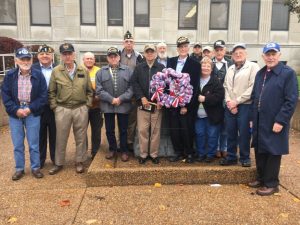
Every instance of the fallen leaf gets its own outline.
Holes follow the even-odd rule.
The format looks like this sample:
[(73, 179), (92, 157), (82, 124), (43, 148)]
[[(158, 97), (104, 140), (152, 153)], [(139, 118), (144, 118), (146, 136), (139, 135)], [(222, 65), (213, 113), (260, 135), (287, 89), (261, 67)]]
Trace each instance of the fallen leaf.
[(158, 188), (162, 187), (162, 184), (160, 183), (155, 183), (154, 186)]
[(163, 205), (159, 205), (159, 209), (162, 211), (165, 211), (166, 209), (167, 208)]
[(300, 199), (298, 198), (294, 198), (293, 201), (296, 202), (300, 202)]
[(110, 164), (105, 164), (105, 168), (112, 168), (112, 165)]
[(283, 218), (288, 218), (289, 214), (290, 213), (280, 213), (279, 216)]
[(70, 200), (66, 199), (67, 200), (62, 200), (60, 203), (60, 205), (61, 207), (70, 206)]
[(274, 193), (275, 196), (281, 196), (281, 193)]
[(221, 187), (223, 185), (219, 184), (210, 184), (211, 187)]
[(184, 184), (179, 184), (179, 186), (184, 186)]
[(16, 217), (12, 216), (10, 217), (9, 218), (7, 222), (11, 224), (17, 222), (18, 219)]
[(150, 189), (147, 191), (150, 193), (153, 191)]
[(106, 197), (101, 196), (95, 196), (96, 199), (101, 201), (106, 199), (104, 198)]
[(239, 184), (240, 187), (244, 188), (248, 188), (250, 187), (244, 184)]
[(91, 220), (87, 220), (86, 223), (87, 224), (93, 224), (99, 221), (95, 219), (89, 219)]

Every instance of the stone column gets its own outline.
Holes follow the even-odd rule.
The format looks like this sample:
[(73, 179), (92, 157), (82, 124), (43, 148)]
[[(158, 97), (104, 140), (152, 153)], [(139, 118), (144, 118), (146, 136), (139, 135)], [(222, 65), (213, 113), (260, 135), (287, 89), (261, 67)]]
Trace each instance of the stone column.
[(232, 42), (235, 43), (240, 41), (240, 27), (241, 15), (241, 11), (242, 1), (240, 0), (232, 0), (230, 1), (229, 2), (229, 7), (228, 26), (228, 42)]
[(125, 0), (127, 1), (123, 1), (123, 23), (124, 33), (128, 30), (134, 35), (134, 0)]
[(198, 26), (196, 36), (196, 40), (202, 43), (203, 42), (209, 42), (209, 31), (210, 13), (210, 0), (200, 0), (202, 1), (198, 1), (198, 15), (197, 22)]
[(96, 15), (97, 33), (97, 38), (100, 39), (106, 39), (107, 37), (107, 28), (108, 30), (107, 20), (108, 16), (107, 15), (107, 0), (96, 0)]
[(273, 0), (268, 0), (270, 1), (261, 1), (260, 10), (259, 28), (258, 39), (259, 43), (264, 43), (269, 41), (270, 39), (271, 22), (272, 14), (272, 10)]
[(17, 15), (18, 39), (30, 39), (30, 17), (29, 0), (20, 0), (16, 1), (16, 7), (17, 11), (16, 13)]

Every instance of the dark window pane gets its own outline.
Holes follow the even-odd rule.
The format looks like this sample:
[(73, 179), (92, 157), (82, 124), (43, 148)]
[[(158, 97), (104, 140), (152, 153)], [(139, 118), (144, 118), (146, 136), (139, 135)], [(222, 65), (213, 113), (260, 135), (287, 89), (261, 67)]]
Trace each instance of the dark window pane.
[(1, 0), (0, 13), (0, 24), (13, 24), (13, 25), (17, 23), (16, 16), (16, 0)]
[(149, 26), (149, 7), (148, 9), (149, 4), (149, 0), (135, 0), (135, 19), (134, 17), (135, 22), (135, 26)]
[(113, 26), (122, 26), (123, 24), (123, 1), (121, 0), (107, 0), (108, 10), (108, 25)]
[(81, 0), (81, 5), (80, 3), (81, 11), (81, 24), (96, 24), (96, 13), (95, 8), (96, 10), (95, 0)]
[(271, 30), (288, 30), (289, 24), (289, 15), (288, 6), (285, 6), (284, 4), (284, 0), (274, 0), (273, 3), (272, 13)]
[(34, 25), (49, 25), (51, 24), (50, 13), (50, 4), (49, 0), (31, 0), (31, 24)]
[(228, 27), (228, 19), (229, 1), (227, 0), (213, 0), (211, 1), (210, 18), (210, 29), (227, 29)]
[(187, 28), (196, 29), (197, 27), (197, 9), (198, 1), (196, 0), (180, 0), (179, 5), (179, 10), (178, 27), (181, 28)]
[(258, 0), (243, 0), (242, 4), (241, 19), (241, 29), (258, 30), (259, 20), (260, 1)]

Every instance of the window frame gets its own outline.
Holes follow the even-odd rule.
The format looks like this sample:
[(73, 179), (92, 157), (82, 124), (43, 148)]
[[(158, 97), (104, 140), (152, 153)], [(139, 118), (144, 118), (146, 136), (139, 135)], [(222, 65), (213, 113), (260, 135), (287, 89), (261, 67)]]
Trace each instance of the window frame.
[(134, 0), (134, 26), (137, 27), (150, 27), (150, 0), (147, 0), (148, 4), (148, 13), (147, 11), (148, 19), (148, 23), (145, 25), (137, 25), (136, 22), (137, 22), (136, 17), (136, 2), (139, 0)]
[[(290, 23), (290, 18), (291, 14), (289, 10), (288, 11), (287, 26), (287, 28), (285, 29), (272, 29), (272, 22), (273, 14), (274, 4), (283, 4), (284, 6), (284, 2), (281, 3), (273, 1), (272, 3), (271, 18), (271, 24), (270, 31), (289, 31)], [(288, 7), (287, 5), (286, 7)]]
[[(260, 19), (261, 5), (261, 1), (259, 0), (255, 3), (258, 3), (259, 7), (258, 8), (258, 17), (257, 28), (243, 28), (241, 27), (242, 25), (242, 15), (241, 18), (240, 25), (240, 30), (250, 30), (252, 31), (259, 30)], [(246, 1), (252, 2), (248, 0), (242, 0), (242, 6), (243, 8), (243, 3), (244, 1), (248, 2)]]
[(80, 25), (84, 25), (82, 26), (88, 25), (86, 26), (92, 25), (96, 25), (97, 21), (96, 22), (97, 14), (96, 9), (97, 3), (96, 5), (96, 0), (93, 0), (94, 4), (94, 18), (95, 22), (93, 23), (87, 23), (83, 22), (83, 18), (82, 14), (83, 16), (82, 9), (82, 2), (85, 0), (80, 0)]
[(17, 15), (17, 11), (16, 0), (15, 2), (15, 12), (16, 22), (14, 23), (1, 23), (0, 21), (0, 26), (5, 25), (13, 25), (11, 26), (17, 25), (17, 18), (18, 20)]
[(107, 26), (123, 26), (124, 24), (124, 11), (123, 13), (124, 7), (124, 3), (123, 1), (125, 0), (119, 0), (121, 1), (121, 5), (122, 11), (121, 9), (122, 14), (121, 19), (122, 17), (122, 23), (117, 25), (113, 24), (110, 24), (109, 11), (109, 0), (107, 0)]
[(30, 19), (30, 25), (33, 26), (52, 26), (51, 13), (51, 5), (50, 0), (48, 0), (49, 8), (49, 24), (41, 24), (37, 23), (33, 24), (32, 17), (32, 0), (29, 0), (29, 3), (30, 7), (29, 5)]
[[(210, 1), (210, 9), (209, 24), (209, 30), (228, 30), (229, 25), (229, 21), (230, 5), (230, 1), (228, 0), (215, 0), (217, 1), (215, 2)], [(212, 28), (211, 25), (211, 10), (212, 6), (211, 8), (212, 3), (225, 3), (225, 1), (226, 1), (226, 2), (228, 6), (227, 14), (226, 23), (226, 28)]]
[(177, 25), (178, 30), (197, 30), (198, 28), (198, 10), (199, 10), (198, 8), (199, 0), (193, 0), (190, 2), (195, 2), (196, 4), (197, 9), (196, 10), (196, 16), (195, 14), (196, 20), (195, 27), (180, 27), (180, 12), (181, 6), (180, 8), (180, 3), (185, 2), (187, 1), (183, 0), (178, 0), (178, 27)]

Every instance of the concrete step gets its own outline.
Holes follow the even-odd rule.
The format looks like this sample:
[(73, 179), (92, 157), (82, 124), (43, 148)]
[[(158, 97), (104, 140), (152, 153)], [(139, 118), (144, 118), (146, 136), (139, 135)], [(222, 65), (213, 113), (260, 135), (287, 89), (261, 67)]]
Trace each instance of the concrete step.
[(241, 167), (241, 165), (221, 167), (216, 159), (214, 163), (202, 163), (196, 162), (192, 164), (187, 164), (183, 162), (170, 163), (167, 159), (162, 158), (160, 164), (155, 165), (149, 160), (144, 165), (140, 165), (137, 160), (137, 159), (132, 156), (128, 162), (122, 162), (119, 155), (113, 160), (109, 160), (105, 159), (105, 152), (100, 151), (96, 156), (90, 166), (86, 178), (87, 187), (108, 186), (144, 185), (152, 185), (156, 183), (167, 184), (244, 184), (254, 180), (255, 178), (255, 166), (249, 167), (250, 168)]

